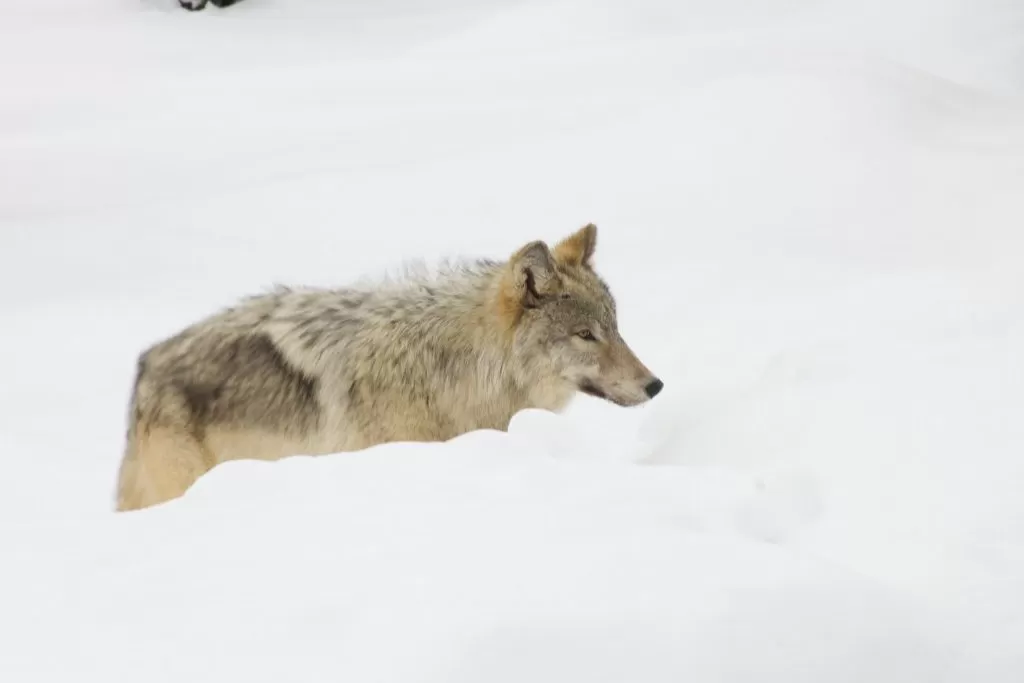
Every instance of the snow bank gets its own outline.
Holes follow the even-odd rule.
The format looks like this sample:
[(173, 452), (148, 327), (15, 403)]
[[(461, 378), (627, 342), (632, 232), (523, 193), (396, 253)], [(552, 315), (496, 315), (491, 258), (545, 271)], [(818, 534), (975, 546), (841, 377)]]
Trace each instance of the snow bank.
[[(38, 590), (8, 596), (34, 605), (19, 637), (37, 646), (13, 653), (18, 680), (51, 680), (69, 670), (86, 679), (126, 680), (144, 671), (149, 680), (338, 680), (412, 681), (615, 680), (838, 681), (943, 680), (950, 662), (933, 625), (925, 623), (905, 599), (856, 574), (768, 544), (745, 542), (731, 517), (736, 503), (755, 495), (750, 485), (711, 473), (560, 462), (532, 447), (528, 426), (510, 436), (476, 432), (444, 446), (398, 444), (339, 459), (295, 459), (280, 464), (234, 463), (211, 472), (183, 501), (139, 514), (82, 526), (53, 543), (77, 567), (72, 586), (58, 575), (25, 577)], [(28, 536), (19, 549), (31, 573), (53, 548), (41, 549), (38, 537)]]
[[(667, 681), (1017, 681), (1024, 677), (1024, 459), (1024, 276), (1024, 119), (1021, 8), (1006, 2), (505, 2), (432, 4), (248, 0), (228, 11), (179, 12), (171, 0), (40, 1), (7, 8), (0, 30), (0, 60), (20, 66), (0, 73), (0, 257), (3, 381), (0, 397), (0, 540), (3, 556), (0, 679), (21, 681), (82, 680)], [(350, 281), (413, 257), (508, 253), (530, 238), (554, 239), (591, 219), (601, 226), (598, 265), (618, 296), (623, 335), (667, 386), (654, 403), (629, 411), (582, 396), (563, 417), (526, 411), (505, 434), (474, 432), (447, 444), (393, 444), (354, 454), (219, 466), (182, 499), (135, 515), (113, 515), (110, 506), (135, 353), (237, 295), (280, 281), (326, 284)]]

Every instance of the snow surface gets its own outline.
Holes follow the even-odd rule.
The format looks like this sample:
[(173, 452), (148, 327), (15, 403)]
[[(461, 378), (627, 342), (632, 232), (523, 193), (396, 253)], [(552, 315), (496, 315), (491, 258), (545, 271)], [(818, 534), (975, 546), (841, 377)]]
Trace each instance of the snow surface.
[[(1018, 0), (701, 0), (565, 1), (248, 0), (230, 9), (183, 13), (173, 0), (36, 0), (6, 3), (0, 15), (0, 359), (0, 681), (282, 681), (467, 682), (1015, 682), (1024, 680), (1024, 7)], [(667, 385), (655, 402), (629, 411), (582, 396), (562, 417), (527, 410), (505, 434), (479, 431), (445, 444), (391, 444), (356, 454), (218, 466), (181, 499), (140, 513), (114, 515), (112, 496), (135, 357), (144, 346), (239, 296), (279, 282), (340, 285), (417, 258), (506, 254), (533, 238), (557, 239), (589, 220), (601, 227), (597, 264), (618, 295), (625, 338)]]

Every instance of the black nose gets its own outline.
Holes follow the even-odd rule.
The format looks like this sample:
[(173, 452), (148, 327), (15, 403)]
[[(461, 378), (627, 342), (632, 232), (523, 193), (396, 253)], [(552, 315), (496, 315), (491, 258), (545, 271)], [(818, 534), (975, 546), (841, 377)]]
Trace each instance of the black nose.
[(659, 379), (655, 379), (648, 384), (645, 388), (645, 392), (650, 399), (654, 397), (664, 388), (664, 383)]

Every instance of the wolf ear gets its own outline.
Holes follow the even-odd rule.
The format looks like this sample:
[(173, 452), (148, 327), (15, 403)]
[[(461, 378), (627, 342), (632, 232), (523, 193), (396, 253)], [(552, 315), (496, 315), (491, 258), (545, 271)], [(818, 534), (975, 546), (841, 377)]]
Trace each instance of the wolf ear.
[(590, 267), (592, 258), (596, 247), (597, 227), (591, 222), (557, 244), (553, 250), (554, 256), (559, 262), (572, 266), (585, 266)]
[(542, 299), (555, 293), (560, 289), (561, 285), (552, 254), (547, 245), (541, 241), (534, 241), (519, 249), (511, 258), (508, 265), (511, 278), (507, 295), (516, 305), (528, 308), (537, 306)]

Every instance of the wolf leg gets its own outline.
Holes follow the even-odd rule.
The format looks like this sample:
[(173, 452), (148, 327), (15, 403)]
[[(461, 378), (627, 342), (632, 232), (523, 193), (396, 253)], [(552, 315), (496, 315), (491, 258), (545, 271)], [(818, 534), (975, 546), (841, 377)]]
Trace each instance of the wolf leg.
[(119, 473), (116, 510), (121, 511), (140, 509), (180, 497), (201, 476), (211, 469), (214, 464), (205, 448), (193, 435), (176, 429), (160, 427), (147, 430), (142, 434), (133, 435), (128, 445)]

